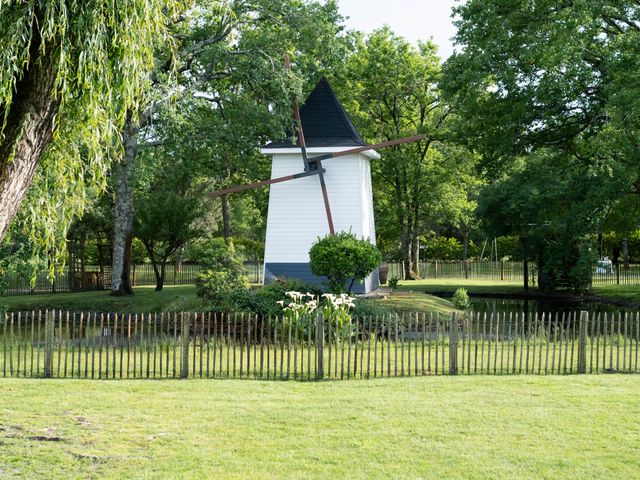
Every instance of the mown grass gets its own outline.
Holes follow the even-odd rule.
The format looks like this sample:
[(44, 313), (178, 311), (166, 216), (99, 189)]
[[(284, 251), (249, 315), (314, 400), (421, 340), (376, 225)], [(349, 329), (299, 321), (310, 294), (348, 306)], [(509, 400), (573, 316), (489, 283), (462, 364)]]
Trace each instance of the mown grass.
[(424, 279), (426, 280), (406, 281), (399, 282), (398, 290), (403, 291), (421, 292), (429, 294), (436, 293), (449, 293), (453, 294), (458, 288), (465, 288), (471, 294), (485, 293), (506, 294), (516, 294), (523, 293), (522, 283), (517, 281), (480, 280), (476, 279)]
[[(420, 292), (429, 294), (440, 293), (452, 293), (459, 288), (465, 288), (469, 294), (495, 294), (499, 295), (526, 294), (520, 281), (481, 280), (477, 279), (427, 279), (415, 281), (401, 281), (398, 290), (405, 291)], [(595, 285), (588, 294), (609, 299), (640, 303), (640, 285), (612, 285)], [(535, 295), (539, 292), (536, 288), (530, 287), (528, 294)]]
[(410, 292), (407, 294), (395, 294), (383, 299), (378, 299), (374, 301), (398, 313), (413, 313), (420, 312), (448, 314), (456, 310), (453, 305), (449, 300), (419, 292)]
[(640, 303), (640, 285), (598, 285), (593, 287), (592, 293), (597, 296), (627, 301)]
[[(165, 286), (162, 292), (156, 292), (153, 287), (135, 287), (135, 296), (121, 297), (114, 297), (107, 291), (27, 295), (19, 296), (0, 297), (0, 306), (4, 306), (11, 311), (26, 311), (42, 309), (68, 310), (75, 312), (86, 311), (140, 313), (154, 313), (184, 311), (202, 311), (205, 304), (196, 294), (195, 286), (191, 285)], [(372, 300), (399, 312), (449, 313), (454, 310), (452, 304), (447, 300), (417, 292), (407, 296), (396, 296), (386, 299)]]
[(138, 287), (134, 289), (135, 295), (121, 297), (111, 296), (109, 291), (100, 291), (69, 293), (45, 294), (0, 297), (0, 305), (7, 307), (11, 311), (28, 311), (34, 309), (55, 309), (79, 312), (84, 311), (147, 313), (158, 313), (164, 311), (191, 311), (198, 310), (202, 303), (196, 295), (195, 285), (184, 285), (182, 286), (165, 286), (161, 292), (156, 292), (154, 287)]
[(461, 478), (638, 478), (640, 474), (640, 384), (633, 375), (555, 377), (440, 377), (342, 382), (299, 383), (239, 381), (78, 381), (0, 380), (3, 406), (0, 410), (1, 478)]

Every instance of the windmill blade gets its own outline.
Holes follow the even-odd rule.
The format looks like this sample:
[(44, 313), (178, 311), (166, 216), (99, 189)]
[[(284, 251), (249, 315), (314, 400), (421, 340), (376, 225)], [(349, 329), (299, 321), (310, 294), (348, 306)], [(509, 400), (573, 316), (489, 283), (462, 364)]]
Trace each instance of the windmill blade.
[[(300, 145), (302, 152), (303, 161), (304, 165), (304, 170), (307, 171), (309, 170), (309, 162), (306, 147), (306, 143), (303, 130), (299, 108), (295, 95), (292, 95), (291, 102), (292, 100), (292, 107), (296, 124), (296, 128)], [(291, 66), (289, 54), (285, 54), (284, 60), (287, 71), (291, 74)]]
[(324, 172), (321, 166), (318, 169), (320, 182), (324, 205), (328, 223), (329, 229), (331, 235), (335, 235), (335, 230), (333, 222), (332, 214), (329, 201), (328, 194), (324, 177)]
[[(232, 187), (210, 193), (210, 197), (216, 197), (228, 194), (259, 188), (273, 184), (292, 180), (318, 174), (321, 182), (321, 188), (324, 183), (324, 172), (320, 165), (317, 169), (310, 170), (296, 174), (280, 177), (273, 179)], [(344, 156), (385, 147), (411, 142), (420, 141), (427, 137), (423, 135), (414, 136), (373, 145), (354, 148), (339, 152), (323, 155), (309, 159), (310, 163), (320, 164), (322, 160)], [(326, 186), (323, 189), (323, 198), (325, 198)], [(324, 206), (328, 205), (328, 196)], [(327, 215), (331, 216), (330, 208)]]
[(354, 154), (382, 148), (420, 141), (426, 139), (426, 135), (417, 135), (415, 136), (403, 138), (366, 146), (358, 147), (338, 152), (325, 154), (315, 157), (310, 158), (309, 161), (312, 164), (320, 161)]
[(210, 197), (214, 198), (232, 193), (235, 193), (248, 190), (255, 189), (274, 184), (314, 175), (320, 174), (323, 170), (321, 168), (295, 174), (276, 178), (227, 188), (209, 193)]
[[(306, 148), (306, 144), (301, 119), (299, 108), (295, 97), (292, 97), (292, 104), (297, 127), (299, 143), (301, 148), (305, 171), (309, 171), (310, 167)], [(319, 177), (325, 211), (329, 228), (330, 234), (334, 236), (335, 232), (330, 204), (323, 170), (320, 161), (316, 161), (318, 168)], [(288, 54), (285, 54), (285, 65), (288, 70), (291, 71), (290, 60)]]

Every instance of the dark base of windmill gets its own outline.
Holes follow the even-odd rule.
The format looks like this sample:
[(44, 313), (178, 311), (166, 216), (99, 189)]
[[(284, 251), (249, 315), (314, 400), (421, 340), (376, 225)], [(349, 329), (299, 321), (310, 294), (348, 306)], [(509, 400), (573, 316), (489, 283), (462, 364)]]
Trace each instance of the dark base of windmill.
[[(328, 282), (326, 277), (317, 276), (312, 273), (310, 264), (306, 263), (265, 263), (265, 285), (280, 280), (290, 278), (302, 280), (310, 284), (320, 287), (326, 287)], [(377, 269), (363, 282), (356, 282), (352, 289), (352, 294), (367, 294), (377, 289), (380, 285), (378, 269)], [(349, 284), (344, 287), (348, 288)]]

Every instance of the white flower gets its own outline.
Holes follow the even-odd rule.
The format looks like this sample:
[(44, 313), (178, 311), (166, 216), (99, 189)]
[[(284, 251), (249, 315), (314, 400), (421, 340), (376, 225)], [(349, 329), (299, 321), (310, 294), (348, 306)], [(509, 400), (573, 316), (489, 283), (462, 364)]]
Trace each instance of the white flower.
[(309, 292), (308, 293), (307, 291), (306, 296), (311, 299), (315, 299), (315, 295)]
[(284, 307), (284, 302), (282, 299), (281, 301), (278, 301), (275, 303), (281, 306)]
[(285, 293), (286, 295), (295, 300), (302, 299), (304, 295), (304, 294), (301, 293), (296, 291), (290, 291)]

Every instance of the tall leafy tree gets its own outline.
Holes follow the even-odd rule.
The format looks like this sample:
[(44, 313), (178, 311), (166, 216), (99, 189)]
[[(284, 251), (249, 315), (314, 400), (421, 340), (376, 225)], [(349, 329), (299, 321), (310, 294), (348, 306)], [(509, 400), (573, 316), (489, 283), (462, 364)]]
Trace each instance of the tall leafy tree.
[[(625, 197), (640, 195), (640, 133), (637, 116), (640, 93), (637, 71), (640, 60), (640, 5), (634, 1), (558, 1), (471, 0), (456, 9), (460, 52), (453, 55), (445, 66), (444, 90), (458, 111), (456, 128), (461, 142), (482, 155), (484, 172), (489, 180), (496, 183), (487, 190), (503, 201), (496, 203), (485, 195), (485, 203), (503, 212), (502, 219), (492, 224), (495, 231), (500, 225), (512, 225), (511, 231), (527, 238), (538, 237), (541, 282), (553, 287), (561, 279), (571, 279), (577, 268), (581, 270), (586, 257), (578, 247), (587, 236), (595, 234), (611, 213), (628, 202)], [(540, 211), (530, 211), (530, 205), (540, 205)], [(507, 186), (517, 179), (520, 188)], [(537, 202), (542, 196), (548, 197), (544, 203)], [(504, 213), (514, 214), (510, 221)], [(513, 195), (504, 198), (505, 190)], [(484, 209), (489, 215), (496, 210)]]
[[(186, 140), (204, 157), (208, 157), (208, 175), (213, 179), (212, 188), (219, 188), (237, 182), (243, 182), (266, 174), (268, 165), (260, 161), (257, 148), (268, 140), (283, 136), (290, 121), (289, 97), (294, 92), (302, 92), (304, 83), (301, 78), (318, 78), (320, 70), (338, 62), (343, 46), (341, 39), (341, 19), (335, 2), (254, 0), (216, 2), (202, 0), (186, 16), (188, 21), (180, 23), (176, 36), (180, 39), (177, 85), (173, 96), (159, 95), (160, 100), (151, 104), (147, 118), (154, 122), (140, 123), (125, 131), (125, 160), (118, 170), (114, 212), (117, 227), (114, 242), (113, 290), (119, 293), (128, 293), (126, 258), (134, 213), (133, 193), (130, 188), (132, 163), (139, 150), (149, 144), (162, 147), (163, 139), (154, 129), (154, 123), (164, 122), (165, 134), (172, 117), (176, 130), (187, 129), (192, 133)], [(233, 210), (264, 209), (266, 205), (264, 191), (240, 196), (233, 207), (231, 198), (223, 197), (221, 208), (224, 235), (229, 238), (233, 233)], [(291, 76), (283, 66), (284, 53), (291, 53), (295, 59), (295, 72)], [(188, 112), (189, 115), (173, 113), (162, 105), (170, 102), (175, 111)], [(162, 69), (165, 61), (159, 61), (158, 69)], [(159, 111), (168, 121), (158, 118)]]
[[(146, 94), (155, 46), (168, 39), (167, 25), (176, 18), (185, 4), (180, 1), (83, 2), (38, 0), (17, 1), (5, 0), (0, 3), (0, 170), (0, 240), (5, 236), (36, 177), (35, 193), (30, 196), (30, 209), (23, 217), (30, 226), (34, 240), (51, 251), (57, 239), (64, 238), (64, 228), (85, 204), (86, 185), (102, 185), (111, 151), (119, 145), (117, 133), (126, 121), (126, 112), (136, 113)], [(56, 250), (63, 250), (59, 242)]]
[(403, 38), (395, 35), (387, 26), (364, 38), (357, 38), (354, 52), (348, 60), (336, 84), (347, 109), (353, 116), (361, 132), (369, 142), (377, 142), (418, 134), (426, 134), (427, 141), (386, 149), (381, 160), (373, 163), (373, 175), (377, 195), (376, 202), (379, 225), (390, 225), (399, 237), (406, 278), (418, 276), (419, 242), (429, 190), (434, 180), (433, 174), (442, 158), (437, 146), (442, 139), (449, 110), (441, 101), (438, 83), (440, 76), (440, 62), (433, 42), (421, 43), (417, 49)]

